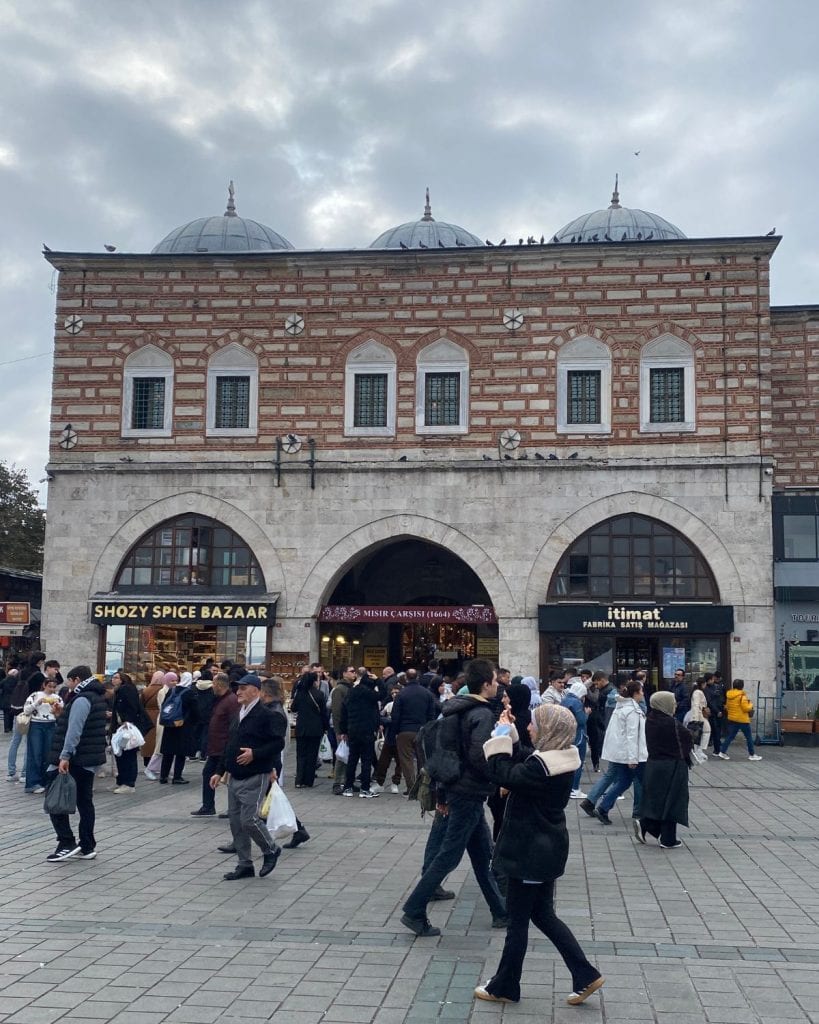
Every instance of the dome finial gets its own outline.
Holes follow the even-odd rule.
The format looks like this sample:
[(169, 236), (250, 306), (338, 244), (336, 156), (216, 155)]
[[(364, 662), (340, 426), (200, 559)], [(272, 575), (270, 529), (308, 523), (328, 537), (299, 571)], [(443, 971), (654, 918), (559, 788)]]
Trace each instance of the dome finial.
[(424, 214), (422, 218), (423, 221), (432, 221), (435, 219), (432, 217), (430, 201), (429, 186), (426, 186)]
[(227, 217), (236, 217), (237, 215), (234, 198), (235, 194), (234, 182), (230, 179), (228, 189), (228, 198), (227, 207), (224, 216)]
[(615, 184), (609, 209), (620, 209), (619, 194), (618, 188), (619, 184), (619, 174), (616, 174), (615, 179)]

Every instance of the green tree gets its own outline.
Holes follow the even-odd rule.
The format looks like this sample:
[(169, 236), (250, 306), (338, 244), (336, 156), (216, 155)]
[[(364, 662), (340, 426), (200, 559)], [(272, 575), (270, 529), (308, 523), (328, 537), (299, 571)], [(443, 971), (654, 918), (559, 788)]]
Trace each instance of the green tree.
[(42, 573), (45, 524), (45, 512), (38, 505), (37, 495), (31, 486), (26, 472), (4, 462), (0, 462), (0, 566)]

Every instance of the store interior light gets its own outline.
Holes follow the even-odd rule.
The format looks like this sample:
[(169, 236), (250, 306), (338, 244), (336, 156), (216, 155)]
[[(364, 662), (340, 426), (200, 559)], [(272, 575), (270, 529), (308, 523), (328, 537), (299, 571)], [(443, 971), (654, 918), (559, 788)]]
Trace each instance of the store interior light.
[(324, 643), (329, 643), (332, 637), (328, 636), (322, 636), (321, 638), (321, 642)]
[(346, 645), (347, 642), (345, 637), (341, 635), (337, 636), (336, 637), (336, 643), (342, 645)]
[(357, 646), (360, 645), (360, 640), (355, 639), (351, 641), (353, 646)]

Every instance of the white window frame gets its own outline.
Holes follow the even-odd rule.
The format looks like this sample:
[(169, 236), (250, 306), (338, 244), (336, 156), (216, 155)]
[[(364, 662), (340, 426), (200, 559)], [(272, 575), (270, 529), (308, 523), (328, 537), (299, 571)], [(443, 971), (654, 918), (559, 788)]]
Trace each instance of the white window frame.
[[(611, 352), (604, 343), (590, 337), (584, 336), (575, 339), (563, 346), (559, 352), (557, 363), (558, 379), (557, 384), (557, 432), (561, 434), (611, 434)], [(569, 398), (568, 375), (570, 371), (600, 371), (600, 423), (568, 423)]]
[[(173, 390), (174, 370), (173, 362), (170, 356), (153, 345), (147, 345), (132, 353), (126, 360), (123, 373), (121, 436), (130, 438), (151, 437), (170, 437), (172, 433)], [(164, 382), (163, 424), (161, 428), (135, 428), (131, 426), (133, 410), (134, 392), (133, 381), (138, 378), (163, 378)]]
[[(208, 367), (207, 384), (206, 436), (221, 437), (256, 436), (258, 431), (258, 389), (259, 377), (258, 362), (254, 354), (235, 342), (211, 356)], [(249, 395), (248, 428), (224, 428), (216, 427), (216, 413), (217, 379), (227, 377), (247, 376), (249, 380)]]
[[(662, 433), (669, 434), (693, 432), (696, 430), (696, 406), (694, 360), (694, 352), (689, 344), (671, 335), (665, 335), (651, 342), (642, 349), (640, 363), (640, 433)], [(650, 420), (651, 401), (650, 388), (651, 369), (683, 369), (683, 421), (656, 423)]]
[[(345, 366), (345, 408), (344, 430), (345, 436), (376, 437), (387, 437), (396, 435), (396, 406), (397, 366), (395, 354), (385, 346), (375, 341), (368, 341), (356, 348), (348, 355)], [(387, 421), (385, 426), (371, 427), (355, 426), (355, 384), (357, 375), (381, 374), (387, 376)]]
[[(416, 433), (422, 435), (461, 435), (469, 432), (469, 358), (467, 353), (462, 347), (443, 338), (422, 349), (417, 358), (416, 389)], [(427, 374), (459, 373), (459, 423), (451, 425), (425, 425), (425, 412), (426, 380)]]

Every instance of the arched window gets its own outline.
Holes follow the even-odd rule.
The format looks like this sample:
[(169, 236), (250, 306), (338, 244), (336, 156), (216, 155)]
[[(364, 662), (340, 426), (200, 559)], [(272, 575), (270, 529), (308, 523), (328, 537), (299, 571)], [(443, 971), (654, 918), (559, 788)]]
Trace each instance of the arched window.
[(222, 592), (240, 588), (264, 588), (264, 579), (258, 562), (250, 549), (240, 536), (217, 521), (200, 515), (185, 515), (164, 522), (141, 538), (128, 553), (119, 570), (114, 585), (115, 590), (198, 587)]
[(173, 386), (173, 361), (169, 355), (153, 345), (146, 345), (131, 354), (126, 360), (123, 373), (122, 437), (133, 437), (170, 436), (172, 424)]
[(416, 434), (463, 434), (468, 432), (469, 359), (465, 349), (445, 339), (440, 339), (422, 350), (417, 357), (416, 408)]
[(557, 357), (558, 381), (557, 429), (559, 433), (598, 434), (611, 432), (611, 353), (607, 345), (593, 338), (585, 336), (576, 338), (561, 347)]
[(604, 521), (580, 536), (565, 553), (554, 574), (548, 590), (551, 599), (565, 598), (606, 600), (617, 599), (693, 600), (719, 602), (716, 583), (708, 565), (696, 548), (677, 531), (657, 520), (635, 514), (627, 514)]
[(640, 432), (691, 432), (696, 429), (695, 416), (695, 397), (694, 354), (692, 348), (684, 341), (671, 335), (664, 335), (645, 345), (641, 351), (640, 368)]
[(345, 368), (345, 434), (349, 436), (392, 436), (395, 432), (396, 388), (396, 355), (385, 346), (375, 341), (368, 341), (356, 348), (348, 355)]
[(207, 435), (212, 436), (242, 436), (255, 435), (257, 431), (258, 403), (258, 363), (254, 354), (239, 344), (234, 343), (216, 352), (210, 359), (208, 367), (207, 420)]

